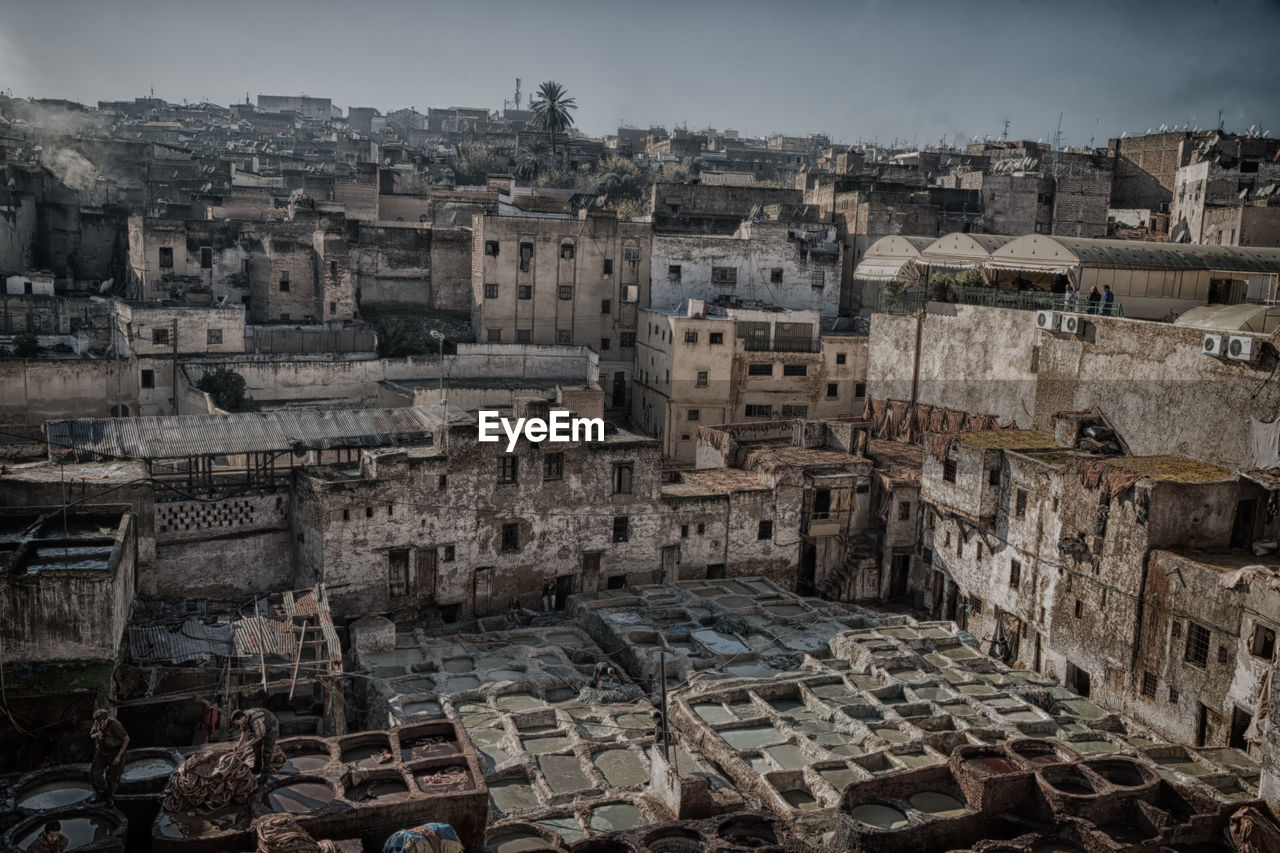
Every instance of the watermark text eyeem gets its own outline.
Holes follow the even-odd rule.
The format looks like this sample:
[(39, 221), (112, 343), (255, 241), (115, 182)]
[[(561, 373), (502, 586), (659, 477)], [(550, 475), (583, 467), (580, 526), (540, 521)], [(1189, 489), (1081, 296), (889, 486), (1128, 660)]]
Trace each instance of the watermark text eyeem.
[(604, 419), (573, 417), (571, 412), (564, 410), (551, 410), (548, 418), (518, 418), (513, 421), (494, 410), (481, 410), (478, 414), (478, 442), (501, 442), (501, 434), (505, 433), (507, 440), (506, 452), (513, 452), (521, 435), (531, 442), (571, 443), (582, 441), (604, 441)]

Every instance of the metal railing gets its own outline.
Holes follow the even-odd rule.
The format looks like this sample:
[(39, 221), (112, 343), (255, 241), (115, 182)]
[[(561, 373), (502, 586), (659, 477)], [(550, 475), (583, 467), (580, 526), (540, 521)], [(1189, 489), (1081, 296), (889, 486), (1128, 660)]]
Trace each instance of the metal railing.
[(880, 313), (909, 314), (924, 309), (930, 301), (1021, 310), (1053, 310), (1074, 313), (1121, 317), (1125, 316), (1123, 306), (1114, 301), (1105, 312), (1101, 303), (1091, 303), (1082, 297), (1070, 299), (1064, 295), (1039, 291), (1009, 291), (992, 288), (970, 287), (952, 287), (948, 298), (941, 300), (931, 298), (927, 291), (913, 290), (890, 295), (883, 288), (877, 291), (875, 311)]

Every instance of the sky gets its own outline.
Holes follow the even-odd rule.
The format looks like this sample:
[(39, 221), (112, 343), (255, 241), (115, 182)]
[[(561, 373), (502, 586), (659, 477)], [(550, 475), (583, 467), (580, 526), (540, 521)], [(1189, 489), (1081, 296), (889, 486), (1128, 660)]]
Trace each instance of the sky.
[(525, 101), (543, 80), (559, 80), (577, 102), (576, 125), (589, 136), (613, 133), (619, 125), (735, 129), (746, 135), (825, 133), (839, 143), (903, 141), (923, 146), (1001, 133), (1007, 119), (1010, 138), (1052, 140), (1061, 118), (1062, 145), (1105, 145), (1106, 138), (1190, 122), (1234, 131), (1256, 126), (1280, 135), (1280, 0), (1109, 0), (1003, 0), (788, 2), (777, 0), (647, 0), (640, 2), (557, 0), (359, 0), (0, 0), (0, 89), (21, 97), (67, 98), (89, 104), (154, 94), (172, 102), (209, 100), (223, 105), (262, 93), (331, 97), (336, 105), (391, 109), (460, 106), (502, 107), (522, 77)]

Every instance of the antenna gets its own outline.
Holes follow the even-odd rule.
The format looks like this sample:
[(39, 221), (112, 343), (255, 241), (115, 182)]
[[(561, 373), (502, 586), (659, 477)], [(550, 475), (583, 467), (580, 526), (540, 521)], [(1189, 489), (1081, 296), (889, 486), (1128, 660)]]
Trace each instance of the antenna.
[(1001, 141), (1008, 141), (1008, 133), (1010, 125), (1010, 120), (1006, 118), (1003, 122), (1003, 130), (1001, 136)]
[(514, 107), (517, 111), (521, 109), (521, 78), (515, 78), (515, 84)]
[(1061, 143), (1062, 133), (1061, 128), (1063, 116), (1063, 112), (1060, 112), (1057, 128), (1054, 135), (1054, 150), (1061, 150)]

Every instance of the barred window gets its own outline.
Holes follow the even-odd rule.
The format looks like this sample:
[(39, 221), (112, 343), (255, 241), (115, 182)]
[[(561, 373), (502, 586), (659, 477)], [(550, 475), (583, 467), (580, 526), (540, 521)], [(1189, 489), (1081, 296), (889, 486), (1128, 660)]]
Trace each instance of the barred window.
[(1207, 664), (1211, 633), (1209, 629), (1194, 622), (1188, 622), (1184, 661), (1200, 667), (1206, 666)]
[(952, 483), (956, 483), (957, 473), (957, 466), (955, 460), (947, 459), (943, 465), (943, 480)]
[(1158, 681), (1156, 676), (1150, 672), (1144, 672), (1143, 677), (1141, 691), (1142, 695), (1147, 698), (1152, 699), (1156, 697)]

